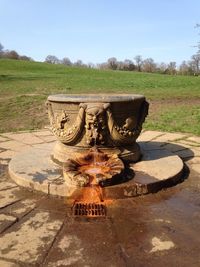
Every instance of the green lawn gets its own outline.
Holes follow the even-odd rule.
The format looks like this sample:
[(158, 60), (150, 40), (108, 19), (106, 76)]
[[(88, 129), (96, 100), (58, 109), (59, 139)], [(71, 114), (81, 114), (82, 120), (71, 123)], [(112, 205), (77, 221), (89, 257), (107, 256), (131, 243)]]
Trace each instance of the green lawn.
[(151, 105), (150, 114), (144, 126), (147, 129), (156, 129), (168, 131), (176, 131), (189, 132), (200, 135), (200, 77), (182, 76), (175, 76), (134, 72), (129, 72), (102, 70), (68, 67), (61, 65), (53, 65), (44, 63), (20, 61), (4, 59), (0, 59), (0, 132), (42, 128), (44, 126), (46, 117), (44, 104), (46, 99), (49, 94), (64, 93), (70, 94), (71, 93), (135, 93), (144, 94)]

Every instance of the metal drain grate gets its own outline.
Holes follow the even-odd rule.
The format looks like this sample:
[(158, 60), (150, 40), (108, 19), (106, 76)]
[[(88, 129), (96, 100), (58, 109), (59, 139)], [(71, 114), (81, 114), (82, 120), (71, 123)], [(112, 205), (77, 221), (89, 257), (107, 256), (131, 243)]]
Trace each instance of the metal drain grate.
[(78, 202), (76, 203), (75, 203), (72, 209), (73, 216), (96, 217), (105, 217), (106, 215), (106, 206), (102, 204), (94, 203), (86, 203)]

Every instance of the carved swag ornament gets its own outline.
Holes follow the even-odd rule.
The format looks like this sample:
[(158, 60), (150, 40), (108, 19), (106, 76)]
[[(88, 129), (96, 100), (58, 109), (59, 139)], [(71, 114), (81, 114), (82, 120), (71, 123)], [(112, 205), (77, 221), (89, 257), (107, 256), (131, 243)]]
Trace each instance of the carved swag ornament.
[(148, 113), (148, 102), (144, 101), (141, 105), (139, 115), (135, 124), (135, 118), (131, 117), (127, 117), (123, 125), (119, 126), (115, 120), (114, 116), (113, 116), (110, 103), (81, 103), (79, 106), (79, 111), (76, 118), (75, 122), (69, 127), (69, 123), (70, 118), (64, 109), (59, 115), (55, 115), (52, 109), (52, 104), (49, 102), (47, 102), (48, 113), (50, 120), (51, 127), (52, 131), (62, 143), (69, 145), (74, 145), (80, 142), (84, 135), (85, 134), (87, 146), (102, 145), (113, 146), (126, 145), (130, 145), (134, 143), (136, 139), (139, 135), (142, 129), (142, 125)]

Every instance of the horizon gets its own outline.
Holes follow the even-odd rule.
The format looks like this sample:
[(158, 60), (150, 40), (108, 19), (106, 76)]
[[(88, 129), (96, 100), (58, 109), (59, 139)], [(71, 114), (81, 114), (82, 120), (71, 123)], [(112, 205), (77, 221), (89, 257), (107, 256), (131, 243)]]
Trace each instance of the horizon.
[(54, 55), (60, 59), (67, 57), (73, 62), (80, 59), (86, 64), (90, 62), (95, 64), (106, 62), (108, 58), (115, 57), (120, 61), (127, 59), (133, 60), (136, 55), (140, 55), (144, 58), (153, 58), (156, 63), (175, 61), (179, 65), (184, 60), (188, 61), (192, 55), (198, 50), (194, 47), (199, 40), (198, 31), (195, 27), (199, 18), (198, 10), (200, 9), (200, 2), (196, 0), (191, 2), (178, 0), (161, 3), (157, 0), (149, 2), (145, 0), (139, 3), (129, 0), (124, 3), (112, 0), (110, 2), (85, 0), (67, 1), (61, 0), (57, 2), (44, 0), (43, 2), (36, 0), (34, 2), (4, 0), (0, 0), (1, 9), (0, 12), (0, 23), (5, 26), (0, 28), (0, 41), (5, 49), (17, 51), (21, 55), (25, 55), (30, 57), (39, 62), (44, 61), (48, 55)]

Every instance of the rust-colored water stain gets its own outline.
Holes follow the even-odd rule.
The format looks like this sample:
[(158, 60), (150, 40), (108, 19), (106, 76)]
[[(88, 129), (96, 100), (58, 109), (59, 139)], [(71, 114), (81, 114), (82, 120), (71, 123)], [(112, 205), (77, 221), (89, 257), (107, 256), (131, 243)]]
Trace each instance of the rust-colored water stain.
[(65, 171), (75, 171), (76, 173), (75, 178), (77, 174), (87, 175), (88, 179), (86, 186), (82, 187), (82, 193), (76, 198), (72, 207), (72, 216), (97, 217), (106, 217), (106, 202), (108, 201), (104, 202), (103, 192), (103, 188), (99, 185), (99, 181), (107, 179), (111, 179), (114, 175), (120, 173), (124, 166), (122, 162), (117, 157), (111, 156), (110, 157), (97, 149), (93, 148), (87, 153), (75, 160), (69, 160), (65, 167)]
[(90, 202), (95, 203), (96, 201), (96, 203), (104, 201), (103, 200), (103, 195), (102, 188), (100, 186), (96, 185), (93, 185), (85, 187), (82, 189), (82, 195), (78, 198), (75, 200), (80, 201), (85, 203)]
[[(88, 185), (88, 179), (90, 180), (89, 184), (98, 184), (102, 181), (108, 180), (113, 178), (116, 175), (121, 173), (124, 168), (124, 166), (123, 162), (119, 159), (117, 155), (108, 155), (94, 147), (87, 152), (80, 156), (72, 159), (70, 159), (65, 163), (64, 168), (64, 173), (69, 175), (70, 179), (75, 179), (73, 180), (78, 181), (79, 178), (83, 184), (85, 178), (85, 185)], [(91, 177), (96, 179), (92, 179), (92, 183), (91, 181)]]

